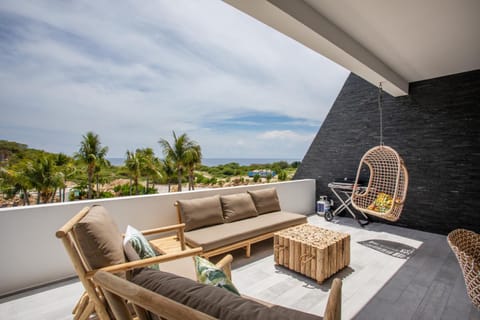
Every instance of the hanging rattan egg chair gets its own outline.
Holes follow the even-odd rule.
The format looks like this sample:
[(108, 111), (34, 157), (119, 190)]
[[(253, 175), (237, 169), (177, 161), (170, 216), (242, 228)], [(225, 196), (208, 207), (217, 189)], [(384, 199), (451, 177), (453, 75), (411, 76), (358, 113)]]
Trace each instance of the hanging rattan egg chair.
[[(402, 211), (407, 192), (408, 184), (408, 172), (401, 157), (394, 149), (383, 144), (382, 94), (382, 86), (380, 82), (378, 93), (378, 103), (380, 118), (380, 145), (368, 150), (362, 158), (359, 165), (356, 178), (351, 197), (353, 207), (361, 212), (394, 222), (398, 220)], [(369, 174), (368, 185), (365, 187), (359, 185), (359, 181), (363, 176), (365, 167), (369, 169)]]
[(456, 229), (448, 234), (447, 240), (459, 263), (463, 273), (468, 295), (475, 306), (480, 310), (480, 235), (472, 231), (464, 229)]
[[(355, 209), (374, 216), (394, 222), (398, 220), (402, 211), (407, 192), (408, 184), (408, 172), (403, 161), (396, 151), (392, 148), (384, 145), (380, 145), (369, 150), (361, 159), (356, 178), (352, 194), (352, 204)], [(360, 188), (359, 183), (365, 167), (369, 170), (368, 186)]]

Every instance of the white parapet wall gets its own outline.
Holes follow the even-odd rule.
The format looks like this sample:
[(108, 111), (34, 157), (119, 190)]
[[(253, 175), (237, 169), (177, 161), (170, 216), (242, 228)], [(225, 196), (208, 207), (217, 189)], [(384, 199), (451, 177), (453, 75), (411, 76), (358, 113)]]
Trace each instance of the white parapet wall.
[(312, 214), (315, 209), (315, 180), (307, 179), (276, 183), (255, 185), (161, 194), (63, 203), (0, 209), (0, 297), (22, 290), (34, 287), (70, 277), (75, 275), (72, 265), (60, 240), (55, 237), (55, 232), (84, 207), (99, 204), (105, 206), (118, 225), (122, 232), (129, 224), (140, 230), (169, 225), (178, 223), (176, 211), (173, 204), (176, 200), (196, 198), (217, 194), (229, 194), (251, 190), (275, 187), (278, 193), (282, 210), (300, 213), (305, 215)]

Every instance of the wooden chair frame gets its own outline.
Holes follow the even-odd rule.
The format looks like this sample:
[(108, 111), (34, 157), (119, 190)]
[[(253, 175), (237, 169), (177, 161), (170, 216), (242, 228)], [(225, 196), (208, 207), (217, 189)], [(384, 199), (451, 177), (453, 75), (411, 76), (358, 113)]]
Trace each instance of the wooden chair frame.
[[(149, 319), (146, 311), (150, 311), (164, 319), (191, 319), (206, 320), (215, 319), (208, 315), (183, 305), (175, 301), (160, 295), (126, 280), (107, 272), (100, 270), (94, 275), (93, 279), (102, 289), (111, 293), (109, 299), (118, 306), (114, 311), (115, 318), (118, 320), (133, 320), (125, 302), (126, 301), (130, 302), (133, 306), (140, 320)], [(217, 268), (221, 268), (231, 280), (231, 263), (233, 259), (232, 255), (227, 255), (216, 264)], [(120, 304), (124, 308), (117, 308)]]
[[(135, 309), (147, 310), (159, 316), (163, 319), (172, 320), (182, 320), (186, 319), (197, 320), (207, 320), (216, 319), (209, 315), (179, 303), (175, 301), (116, 276), (104, 271), (98, 271), (94, 276), (94, 281), (103, 289), (113, 294), (119, 303), (123, 303), (126, 299), (135, 306)], [(324, 315), (324, 320), (341, 320), (341, 291), (342, 283), (340, 279), (336, 278), (333, 281)], [(126, 309), (122, 315), (116, 315), (117, 319), (122, 320), (132, 320)], [(231, 254), (226, 256), (231, 258)], [(252, 299), (261, 303), (259, 300)]]
[(76, 272), (86, 291), (82, 296), (73, 311), (75, 320), (79, 319), (82, 320), (87, 319), (94, 311), (101, 320), (107, 320), (111, 319), (108, 311), (106, 305), (105, 297), (102, 291), (92, 280), (93, 276), (100, 270), (113, 273), (118, 272), (123, 272), (137, 268), (145, 267), (154, 264), (196, 255), (202, 253), (202, 248), (186, 248), (185, 241), (183, 234), (185, 225), (181, 224), (142, 231), (143, 235), (151, 235), (161, 233), (176, 231), (182, 251), (171, 253), (155, 257), (110, 266), (94, 270), (90, 269), (79, 246), (78, 241), (72, 228), (83, 218), (88, 214), (90, 207), (85, 207), (56, 232), (56, 237), (61, 239)]

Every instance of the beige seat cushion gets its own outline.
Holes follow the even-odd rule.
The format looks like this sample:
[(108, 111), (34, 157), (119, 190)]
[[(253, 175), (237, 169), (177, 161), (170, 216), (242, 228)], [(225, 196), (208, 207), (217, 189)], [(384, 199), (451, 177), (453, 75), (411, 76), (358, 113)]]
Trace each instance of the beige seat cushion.
[(187, 232), (185, 232), (185, 238), (188, 244), (195, 247), (201, 246), (204, 251), (208, 251), (267, 233), (276, 231), (307, 222), (306, 216), (299, 214), (279, 211), (261, 215), (246, 219), (224, 224), (212, 226)]
[(223, 214), (219, 195), (215, 195), (215, 196), (199, 198), (198, 199), (180, 200), (178, 201), (182, 222), (185, 223), (185, 231), (188, 231), (207, 226), (224, 223)]
[(223, 214), (225, 222), (231, 222), (251, 217), (257, 216), (258, 214), (254, 203), (251, 196), (247, 193), (237, 193), (239, 194), (223, 195), (220, 197), (222, 205), (223, 210)]
[(262, 189), (253, 191), (249, 190), (248, 192), (251, 196), (253, 200), (258, 213), (259, 214), (263, 214), (277, 211), (281, 210), (278, 196), (275, 188), (270, 188), (266, 189)]
[(116, 224), (105, 208), (101, 206), (92, 206), (86, 216), (82, 219), (74, 226), (73, 230), (78, 240), (80, 248), (86, 261), (91, 269), (96, 269), (126, 262), (124, 252), (122, 236)]

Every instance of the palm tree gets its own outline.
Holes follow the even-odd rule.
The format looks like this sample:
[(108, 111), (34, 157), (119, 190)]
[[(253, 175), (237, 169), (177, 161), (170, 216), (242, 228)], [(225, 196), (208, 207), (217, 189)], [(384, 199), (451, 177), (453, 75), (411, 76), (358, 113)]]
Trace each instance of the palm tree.
[[(15, 194), (19, 193), (23, 194), (23, 205), (30, 205), (29, 197), (29, 193), (28, 191), (32, 186), (26, 174), (26, 169), (28, 164), (26, 160), (24, 160), (8, 168), (0, 167), (0, 177), (3, 181), (3, 185), (7, 188), (9, 196), (15, 196)], [(5, 189), (2, 185), (2, 193)]]
[(189, 159), (193, 158), (192, 153), (196, 153), (199, 147), (197, 143), (189, 138), (186, 133), (183, 134), (177, 137), (174, 130), (173, 135), (174, 140), (172, 145), (165, 139), (161, 138), (159, 142), (163, 150), (165, 158), (171, 160), (176, 170), (177, 175), (178, 191), (182, 191), (182, 181), (184, 174), (184, 170), (187, 169), (187, 164)]
[(163, 171), (162, 169), (163, 175), (164, 179), (165, 178), (168, 185), (168, 192), (171, 192), (171, 184), (174, 179), (176, 175), (175, 168), (172, 162), (168, 159), (163, 159), (162, 162)]
[[(107, 168), (111, 166), (110, 162), (105, 158), (102, 158), (97, 161), (94, 172), (96, 184), (96, 194), (97, 198), (99, 198), (100, 194), (99, 183), (100, 185), (100, 173), (102, 168)], [(104, 177), (102, 180), (102, 184), (107, 182), (108, 180), (108, 178)]]
[(197, 145), (193, 147), (186, 154), (186, 165), (188, 170), (189, 184), (189, 190), (194, 190), (194, 171), (197, 165), (201, 164), (202, 153), (201, 152), (201, 146)]
[(58, 188), (62, 186), (63, 182), (63, 175), (58, 169), (53, 158), (45, 155), (41, 155), (27, 166), (25, 173), (27, 178), (32, 186), (37, 190), (37, 204), (41, 202), (46, 203), (54, 201), (55, 195)]
[(56, 167), (57, 165), (59, 172), (63, 173), (63, 180), (59, 190), (59, 195), (61, 202), (64, 202), (66, 197), (66, 185), (67, 179), (71, 178), (75, 173), (76, 169), (73, 163), (72, 158), (62, 153), (59, 153), (56, 157), (55, 161)]
[(90, 131), (86, 135), (82, 136), (83, 138), (80, 147), (79, 151), (75, 153), (75, 157), (87, 165), (87, 183), (88, 191), (87, 198), (92, 199), (92, 187), (95, 171), (97, 167), (97, 163), (101, 163), (106, 157), (108, 151), (108, 147), (102, 147), (100, 140), (98, 135)]
[[(140, 156), (137, 149), (135, 153), (128, 150), (127, 149), (126, 155), (125, 166), (129, 172), (131, 182), (133, 179), (133, 185), (135, 188), (135, 193), (138, 194), (138, 181), (141, 174), (141, 163)], [(132, 194), (132, 183), (131, 183), (130, 184), (130, 194)]]
[(149, 182), (151, 179), (153, 183), (156, 178), (162, 178), (161, 169), (161, 164), (160, 160), (156, 157), (152, 148), (146, 148), (144, 149), (137, 149), (137, 152), (140, 157), (141, 167), (141, 175), (146, 178), (146, 185), (145, 190), (148, 194)]

